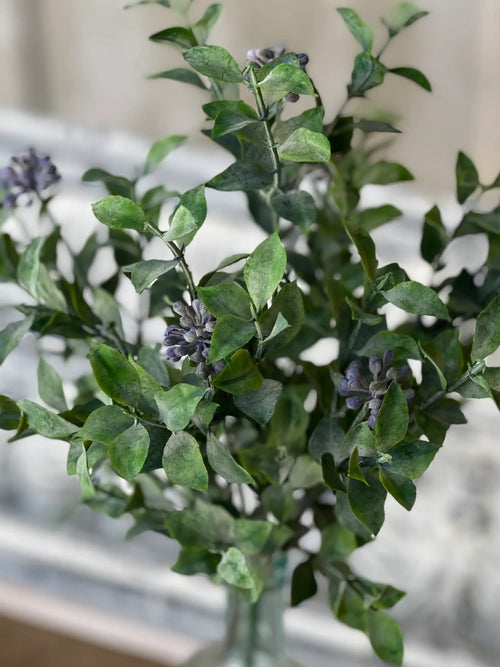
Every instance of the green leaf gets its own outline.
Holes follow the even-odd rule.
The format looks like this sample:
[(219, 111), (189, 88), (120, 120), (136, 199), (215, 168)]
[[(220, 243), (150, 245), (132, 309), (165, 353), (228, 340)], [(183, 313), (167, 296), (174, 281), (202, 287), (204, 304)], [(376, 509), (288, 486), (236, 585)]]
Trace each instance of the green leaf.
[(374, 434), (366, 421), (357, 424), (353, 424), (347, 432), (339, 449), (339, 458), (341, 460), (340, 454), (343, 454), (342, 458), (346, 458), (357, 448), (361, 456), (365, 456), (372, 457), (376, 455), (376, 443)]
[[(259, 319), (259, 323), (265, 340), (265, 356), (268, 357), (282, 354), (286, 345), (291, 342), (300, 331), (303, 324), (305, 315), (302, 297), (302, 293), (296, 282), (285, 284), (274, 298), (269, 310), (265, 310)], [(289, 325), (279, 333), (276, 333), (276, 323), (280, 314)], [(271, 338), (271, 336), (274, 329), (274, 334)]]
[(267, 521), (241, 518), (243, 519), (236, 519), (234, 525), (234, 543), (244, 554), (249, 555), (259, 554), (264, 548), (272, 530), (273, 524)]
[(163, 43), (169, 43), (183, 51), (190, 49), (197, 44), (196, 39), (191, 29), (182, 27), (171, 27), (153, 34), (149, 38), (151, 41)]
[(322, 530), (322, 540), (320, 552), (320, 556), (331, 558), (347, 558), (358, 546), (355, 533), (340, 524), (336, 522), (328, 525)]
[(271, 185), (273, 180), (273, 174), (259, 163), (246, 160), (237, 160), (222, 172), (217, 175), (206, 183), (207, 187), (222, 191), (234, 191), (243, 190), (243, 191), (264, 189)]
[(461, 151), (458, 154), (455, 168), (456, 180), (456, 187), (457, 199), (460, 204), (464, 203), (467, 198), (474, 192), (479, 185), (479, 179), (477, 170), (470, 158)]
[(500, 296), (496, 295), (481, 312), (477, 318), (473, 340), (471, 354), (472, 360), (482, 359), (496, 351), (500, 345)]
[(140, 381), (136, 371), (132, 365), (123, 355), (113, 348), (104, 344), (98, 344), (92, 343), (89, 355), (89, 358), (97, 383), (104, 393), (118, 403), (132, 407), (136, 405), (140, 395)]
[(43, 407), (29, 400), (22, 399), (17, 401), (17, 406), (26, 417), (29, 425), (32, 429), (41, 435), (48, 438), (65, 439), (78, 431), (78, 427)]
[(215, 472), (223, 477), (229, 484), (252, 484), (253, 480), (247, 471), (238, 464), (229, 451), (227, 447), (222, 444), (213, 434), (209, 433), (207, 437), (207, 455), (209, 463)]
[(349, 30), (358, 43), (362, 46), (363, 50), (368, 53), (371, 52), (373, 41), (373, 35), (371, 30), (367, 24), (363, 22), (359, 16), (354, 10), (347, 8), (337, 8), (337, 9)]
[(214, 79), (221, 81), (238, 83), (243, 81), (243, 77), (238, 64), (225, 48), (218, 46), (195, 46), (184, 53), (184, 58), (193, 69), (202, 74)]
[(286, 252), (277, 233), (273, 233), (261, 243), (257, 247), (251, 254), (245, 263), (244, 272), (244, 279), (249, 294), (258, 311), (265, 306), (267, 302), (271, 297), (281, 281), (286, 268)]
[(162, 464), (171, 484), (177, 484), (188, 488), (206, 493), (208, 490), (208, 474), (199, 447), (198, 443), (192, 435), (183, 431), (179, 431), (171, 436), (166, 443), (163, 454)]
[(339, 491), (346, 492), (346, 487), (339, 474), (335, 465), (335, 461), (333, 455), (328, 452), (324, 452), (321, 457), (322, 473), (324, 481), (327, 487), (334, 491)]
[(130, 482), (142, 469), (147, 457), (150, 441), (149, 434), (145, 428), (141, 423), (137, 422), (118, 435), (110, 444), (108, 448), (108, 456), (113, 467), (119, 475)]
[(394, 472), (389, 469), (387, 469), (380, 473), (380, 479), (384, 487), (395, 499), (402, 506), (409, 511), (411, 510), (415, 502), (416, 496), (416, 488), (414, 484), (411, 480), (404, 476)]
[(260, 424), (264, 425), (269, 422), (274, 412), (275, 406), (280, 396), (283, 387), (281, 383), (275, 380), (268, 379), (264, 379), (260, 387), (257, 389), (234, 397), (234, 403), (240, 410)]
[(145, 231), (147, 227), (147, 221), (144, 213), (140, 206), (128, 198), (117, 195), (110, 195), (91, 205), (95, 216), (100, 222), (112, 229), (133, 229), (137, 231)]
[(379, 451), (385, 451), (389, 450), (404, 439), (408, 428), (409, 416), (408, 406), (406, 397), (403, 391), (397, 382), (392, 381), (383, 399), (376, 422), (375, 431), (376, 446)]
[(141, 293), (145, 290), (150, 287), (153, 282), (166, 273), (172, 270), (178, 263), (178, 259), (166, 260), (161, 260), (151, 259), (137, 262), (127, 266), (123, 267), (123, 271), (131, 273), (131, 281), (137, 293)]
[(353, 450), (349, 460), (348, 474), (349, 478), (358, 480), (363, 483), (368, 485), (364, 474), (360, 466), (359, 459), (359, 454), (358, 449), (356, 446)]
[(425, 214), (422, 238), (420, 249), (422, 257), (430, 264), (434, 265), (436, 261), (440, 258), (448, 243), (448, 234), (442, 221), (439, 207), (435, 206)]
[(33, 314), (21, 320), (8, 324), (4, 329), (0, 331), (0, 365), (4, 362), (7, 357), (20, 342), (24, 336), (30, 329), (35, 317)]
[(383, 464), (381, 468), (385, 473), (388, 470), (411, 479), (415, 479), (423, 474), (434, 458), (440, 447), (424, 440), (418, 440), (410, 442), (402, 442), (393, 447), (390, 451), (390, 462)]
[(212, 132), (212, 137), (215, 138), (237, 131), (249, 125), (260, 121), (256, 112), (252, 107), (242, 102), (238, 101), (225, 108), (224, 106), (217, 114)]
[(356, 184), (359, 189), (368, 184), (385, 185), (397, 182), (413, 180), (413, 176), (406, 168), (399, 164), (382, 160), (373, 164), (369, 164), (363, 165), (356, 177)]
[(221, 560), (217, 568), (217, 572), (221, 578), (233, 587), (248, 590), (253, 601), (256, 601), (258, 594), (257, 584), (248, 565), (244, 555), (240, 550), (235, 547), (230, 547), (223, 555)]
[(111, 196), (112, 195), (119, 195), (130, 199), (134, 199), (134, 191), (135, 187), (133, 182), (122, 176), (118, 176), (98, 168), (91, 168), (84, 173), (82, 177), (82, 182), (102, 182)]
[(328, 162), (331, 154), (331, 149), (329, 141), (323, 134), (312, 131), (306, 128), (297, 128), (278, 148), (278, 155), (283, 159), (295, 162)]
[(118, 436), (129, 428), (134, 424), (134, 418), (117, 405), (111, 405), (98, 408), (90, 413), (81, 429), (78, 432), (78, 437), (85, 441), (92, 441), (101, 443), (105, 445), (110, 445)]
[(93, 312), (101, 321), (105, 326), (115, 330), (118, 336), (124, 337), (123, 327), (121, 317), (120, 308), (114, 297), (107, 291), (99, 287), (95, 287), (93, 294)]
[(273, 68), (258, 85), (267, 98), (269, 102), (277, 102), (290, 92), (298, 94), (315, 95), (314, 88), (307, 74), (298, 67), (288, 63), (281, 63)]
[(92, 498), (96, 495), (96, 491), (91, 479), (87, 457), (87, 452), (82, 443), (79, 443), (78, 450), (81, 452), (76, 460), (75, 473), (77, 474), (81, 491), (82, 500), (88, 500)]
[(367, 231), (358, 225), (348, 222), (345, 223), (345, 228), (351, 240), (354, 244), (359, 253), (362, 266), (368, 279), (373, 282), (375, 280), (378, 263), (375, 252), (375, 244)]
[(55, 369), (46, 361), (41, 357), (39, 362), (37, 371), (38, 387), (38, 391), (41, 399), (51, 407), (60, 412), (68, 410), (66, 402), (61, 378)]
[(351, 215), (351, 220), (364, 229), (369, 232), (385, 224), (402, 215), (401, 210), (391, 205), (384, 205), (379, 207), (371, 208), (356, 212)]
[(379, 532), (383, 524), (385, 516), (384, 505), (387, 493), (385, 489), (377, 477), (373, 475), (367, 475), (366, 478), (368, 485), (354, 479), (349, 479), (348, 492), (348, 499), (350, 508), (359, 521), (371, 531), (375, 535)]
[(171, 217), (170, 221), (169, 228), (162, 236), (165, 241), (172, 241), (182, 239), (198, 231), (205, 219), (207, 214), (207, 207), (203, 184), (182, 194), (180, 200)]
[(228, 546), (234, 538), (234, 519), (223, 507), (196, 500), (194, 508), (166, 513), (165, 520), (169, 533), (184, 547), (190, 549), (205, 549), (209, 548), (220, 549)]
[(301, 454), (296, 458), (288, 478), (287, 482), (292, 489), (307, 489), (322, 483), (323, 478), (321, 465), (309, 454)]
[(389, 29), (390, 38), (399, 33), (402, 29), (410, 25), (421, 18), (427, 15), (430, 12), (418, 9), (412, 2), (402, 2), (398, 4), (390, 21), (386, 23)]
[(431, 92), (432, 88), (430, 83), (424, 74), (419, 70), (414, 68), (408, 67), (399, 67), (395, 68), (391, 68), (389, 72), (397, 75), (403, 77), (412, 81), (427, 91)]
[(351, 310), (352, 319), (359, 320), (369, 326), (373, 326), (378, 324), (383, 321), (383, 316), (373, 313), (368, 313), (363, 310), (358, 304), (348, 297), (346, 295), (345, 300)]
[(210, 345), (208, 361), (210, 363), (226, 358), (234, 352), (244, 346), (249, 340), (255, 336), (256, 332), (254, 323), (232, 315), (225, 315), (217, 321), (213, 331)]
[(263, 380), (262, 376), (255, 363), (246, 349), (236, 351), (231, 359), (217, 376), (213, 379), (212, 384), (216, 387), (228, 393), (235, 395), (245, 394), (251, 391), (258, 389), (262, 384)]
[(377, 656), (386, 662), (397, 665), (402, 665), (403, 657), (403, 643), (400, 629), (396, 622), (386, 614), (380, 611), (368, 609), (368, 635), (373, 649)]
[(315, 203), (313, 197), (307, 192), (299, 190), (291, 190), (283, 193), (279, 192), (273, 195), (271, 199), (272, 206), (278, 215), (292, 222), (296, 225), (303, 231), (307, 233), (316, 220), (317, 212)]
[(167, 391), (161, 392), (155, 395), (155, 400), (158, 406), (162, 422), (172, 431), (182, 431), (189, 423), (195, 411), (198, 404), (205, 394), (206, 388), (183, 383), (174, 386)]
[(26, 289), (29, 294), (49, 308), (65, 312), (67, 308), (64, 296), (51, 277), (48, 270), (42, 261), (42, 256), (44, 245), (50, 237), (38, 237), (29, 243), (20, 257), (17, 269), (17, 276), (19, 284)]
[(315, 132), (321, 133), (323, 130), (323, 123), (324, 111), (323, 107), (314, 107), (303, 112), (286, 120), (279, 120), (273, 127), (273, 134), (274, 138), (277, 143), (282, 143), (297, 129), (303, 127)]
[(21, 413), (16, 404), (13, 400), (6, 396), (0, 395), (0, 429), (9, 430), (13, 430), (18, 428), (19, 422), (21, 417)]
[(407, 312), (418, 315), (429, 315), (441, 319), (450, 320), (447, 308), (433, 289), (415, 281), (405, 281), (388, 290), (380, 290), (387, 300), (398, 307)]
[(252, 315), (251, 310), (251, 301), (247, 291), (235, 283), (203, 287), (197, 287), (198, 294), (209, 311), (217, 318), (221, 318), (227, 315), (232, 315), (244, 319), (250, 319)]
[(166, 365), (162, 360), (157, 352), (150, 346), (146, 345), (141, 348), (138, 355), (138, 363), (153, 377), (164, 387), (169, 387), (170, 383), (170, 379)]
[(360, 356), (368, 357), (372, 355), (383, 356), (384, 352), (388, 350), (392, 350), (402, 359), (410, 359), (421, 360), (421, 353), (418, 345), (414, 339), (410, 336), (405, 334), (399, 334), (387, 331), (382, 331), (374, 335), (365, 343), (361, 349), (354, 350)]
[(143, 174), (146, 175), (153, 171), (169, 154), (172, 151), (183, 143), (187, 139), (187, 135), (173, 135), (157, 141), (152, 145), (148, 153), (144, 167)]
[(211, 4), (206, 10), (203, 16), (193, 26), (193, 32), (199, 44), (204, 44), (209, 36), (212, 29), (216, 23), (222, 11), (222, 4)]
[(365, 133), (379, 132), (392, 133), (401, 133), (401, 131), (396, 128), (388, 123), (382, 121), (367, 119), (363, 119), (352, 124), (354, 128), (359, 129)]
[(177, 560), (171, 568), (172, 571), (185, 575), (202, 574), (214, 575), (218, 564), (220, 560), (220, 555), (212, 553), (208, 551), (192, 551), (188, 549), (181, 549)]
[(356, 56), (350, 84), (348, 86), (348, 91), (349, 97), (364, 97), (364, 93), (373, 88), (383, 83), (385, 75), (388, 70), (379, 60), (368, 53), (363, 52)]
[(291, 590), (291, 606), (294, 607), (298, 605), (302, 602), (312, 597), (316, 594), (318, 589), (314, 574), (314, 569), (310, 559), (300, 563), (296, 566), (292, 575)]
[(173, 68), (173, 69), (160, 72), (149, 76), (150, 79), (156, 79), (163, 78), (177, 81), (193, 85), (204, 90), (208, 89), (198, 75), (193, 71), (186, 68)]

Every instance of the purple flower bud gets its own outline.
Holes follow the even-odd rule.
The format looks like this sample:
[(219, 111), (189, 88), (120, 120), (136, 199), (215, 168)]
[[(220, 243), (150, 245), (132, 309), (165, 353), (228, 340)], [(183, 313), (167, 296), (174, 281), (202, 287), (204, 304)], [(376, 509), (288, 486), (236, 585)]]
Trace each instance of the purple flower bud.
[(384, 353), (383, 358), (383, 363), (386, 368), (390, 366), (394, 362), (395, 356), (395, 354), (393, 350), (389, 350)]
[(382, 370), (382, 360), (376, 355), (372, 355), (369, 359), (369, 369), (370, 371), (373, 375), (375, 379), (377, 379)]
[(354, 410), (359, 410), (363, 405), (365, 401), (360, 398), (361, 397), (355, 396), (351, 396), (347, 398), (346, 399), (346, 405), (349, 409)]
[(3, 206), (7, 208), (13, 208), (17, 203), (18, 198), (24, 195), (29, 195), (23, 204), (28, 205), (32, 203), (31, 194), (41, 195), (47, 189), (60, 180), (60, 175), (48, 156), (39, 156), (31, 147), (26, 153), (12, 157), (9, 166), (0, 171), (0, 184), (3, 190), (7, 191), (3, 200)]

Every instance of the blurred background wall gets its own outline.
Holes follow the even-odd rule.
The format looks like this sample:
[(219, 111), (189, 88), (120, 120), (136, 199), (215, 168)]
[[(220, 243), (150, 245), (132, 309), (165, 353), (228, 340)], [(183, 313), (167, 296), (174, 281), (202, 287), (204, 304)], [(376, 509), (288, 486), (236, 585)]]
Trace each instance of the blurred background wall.
[[(77, 124), (101, 130), (123, 130), (153, 139), (163, 136), (196, 131), (204, 120), (198, 105), (204, 102), (203, 91), (176, 82), (145, 79), (148, 74), (182, 65), (182, 56), (175, 49), (147, 41), (148, 35), (172, 25), (175, 18), (173, 11), (152, 3), (124, 10), (125, 0), (1, 0), (0, 5), (0, 108), (19, 108), (46, 114)], [(474, 158), (485, 181), (495, 178), (500, 160), (500, 77), (500, 3), (496, 0), (423, 0), (417, 4), (431, 13), (394, 40), (383, 59), (388, 66), (414, 66), (426, 73), (434, 89), (431, 95), (400, 77), (388, 76), (383, 87), (370, 92), (368, 100), (354, 100), (350, 107), (369, 114), (389, 109), (397, 115), (396, 124), (403, 132), (390, 150), (391, 158), (402, 161), (416, 176), (419, 186), (429, 194), (453, 188), (453, 166), (459, 148)], [(343, 100), (357, 45), (346, 29), (331, 0), (259, 0), (225, 0), (223, 13), (210, 41), (224, 45), (241, 62), (248, 48), (284, 41), (290, 50), (306, 51), (311, 57), (309, 72), (324, 95), (328, 118), (333, 116)], [(390, 15), (395, 0), (352, 0), (346, 4), (356, 10), (375, 29), (375, 49), (384, 42), (386, 32), (378, 17)], [(191, 11), (194, 21), (200, 16), (208, 0), (195, 0)]]

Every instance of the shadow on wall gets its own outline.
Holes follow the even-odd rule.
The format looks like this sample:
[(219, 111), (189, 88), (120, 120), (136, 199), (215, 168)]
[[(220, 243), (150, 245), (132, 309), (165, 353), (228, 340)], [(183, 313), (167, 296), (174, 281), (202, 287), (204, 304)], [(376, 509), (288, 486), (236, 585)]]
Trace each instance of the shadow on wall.
[[(126, 0), (89, 0), (64, 4), (56, 0), (3, 0), (0, 7), (0, 59), (9, 64), (0, 71), (0, 106), (17, 107), (48, 114), (86, 126), (125, 130), (155, 139), (168, 134), (195, 133), (204, 122), (200, 107), (205, 99), (203, 91), (175, 82), (146, 80), (145, 75), (183, 65), (182, 54), (167, 46), (148, 43), (147, 36), (172, 25), (178, 19), (171, 10), (153, 4), (122, 10)], [(368, 115), (389, 109), (396, 114), (398, 126), (403, 132), (390, 150), (391, 158), (404, 162), (427, 192), (452, 188), (453, 168), (458, 149), (466, 151), (478, 165), (486, 181), (498, 172), (497, 157), (500, 153), (500, 131), (493, 121), (500, 110), (500, 87), (488, 63), (499, 61), (500, 4), (494, 0), (461, 0), (458, 10), (456, 0), (441, 0), (438, 4), (423, 0), (417, 4), (432, 13), (392, 42), (383, 60), (390, 66), (414, 66), (425, 72), (433, 85), (433, 95), (394, 75), (381, 89), (370, 92), (368, 100), (352, 100), (350, 109)], [(310, 59), (308, 70), (322, 93), (329, 118), (333, 116), (342, 103), (357, 46), (335, 11), (336, 3), (331, 0), (254, 0), (250, 3), (226, 0), (222, 16), (212, 35), (212, 42), (222, 44), (242, 62), (248, 48), (266, 46), (278, 41), (286, 43), (291, 50), (308, 52)], [(375, 51), (384, 42), (386, 32), (378, 17), (389, 15), (397, 0), (351, 0), (350, 5), (375, 29)], [(191, 12), (195, 21), (208, 4), (209, 0), (194, 0)]]

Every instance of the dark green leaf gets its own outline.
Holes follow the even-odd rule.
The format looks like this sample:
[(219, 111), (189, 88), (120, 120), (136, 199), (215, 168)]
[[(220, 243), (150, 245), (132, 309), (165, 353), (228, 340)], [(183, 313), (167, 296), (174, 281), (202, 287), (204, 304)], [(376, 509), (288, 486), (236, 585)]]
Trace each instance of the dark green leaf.
[(97, 168), (93, 168), (88, 170), (83, 174), (82, 179), (83, 182), (103, 182), (110, 195), (117, 195), (132, 199), (134, 198), (134, 183), (125, 177), (114, 175), (104, 170)]
[(0, 429), (9, 430), (17, 429), (20, 421), (21, 415), (20, 411), (15, 402), (7, 396), (0, 395)]
[(344, 432), (336, 419), (328, 415), (324, 415), (317, 424), (309, 439), (308, 445), (308, 449), (311, 455), (320, 460), (324, 453), (329, 453), (335, 457), (339, 449), (339, 447), (344, 437)]
[(183, 546), (189, 549), (221, 548), (230, 544), (234, 537), (234, 519), (223, 507), (196, 500), (194, 508), (166, 513), (165, 520), (169, 533)]
[(327, 526), (322, 531), (322, 542), (320, 552), (321, 556), (329, 558), (347, 558), (358, 546), (355, 533), (340, 524), (336, 522)]
[(279, 216), (291, 221), (295, 224), (303, 231), (307, 233), (316, 220), (317, 211), (313, 197), (309, 193), (299, 190), (293, 190), (283, 193), (279, 192), (272, 196), (271, 203), (274, 209)]
[(385, 185), (397, 182), (413, 180), (413, 176), (406, 168), (399, 164), (385, 161), (384, 160), (368, 165), (363, 165), (356, 177), (356, 185), (360, 188), (367, 184)]
[(213, 434), (209, 433), (207, 437), (207, 455), (209, 463), (215, 472), (223, 477), (229, 484), (252, 484), (253, 480), (246, 470), (239, 465), (233, 457), (226, 446), (222, 445), (218, 439)]
[(374, 651), (382, 660), (391, 664), (398, 665), (402, 665), (403, 657), (403, 643), (400, 629), (396, 622), (386, 614), (380, 611), (368, 609), (368, 635)]
[(89, 466), (87, 458), (87, 452), (81, 442), (78, 447), (80, 453), (76, 462), (75, 471), (78, 477), (81, 493), (82, 500), (86, 501), (94, 497), (96, 493), (89, 471)]
[(251, 391), (258, 389), (262, 385), (263, 379), (260, 372), (246, 349), (236, 351), (231, 359), (217, 376), (213, 379), (212, 384), (216, 387), (228, 393), (235, 395), (245, 394)]
[(281, 281), (286, 268), (286, 252), (277, 233), (273, 233), (269, 237), (259, 244), (249, 257), (246, 262), (244, 269), (244, 278), (247, 289), (258, 311), (264, 306), (271, 297)]
[(359, 521), (370, 530), (373, 534), (377, 534), (382, 526), (385, 518), (384, 505), (387, 493), (376, 475), (366, 475), (367, 485), (355, 479), (349, 479), (348, 492), (348, 499), (350, 508)]
[(309, 454), (302, 454), (296, 458), (292, 468), (287, 482), (292, 489), (307, 489), (322, 483), (323, 478), (321, 465)]
[(212, 336), (210, 345), (208, 361), (211, 363), (226, 358), (234, 352), (244, 346), (256, 333), (255, 326), (253, 322), (231, 315), (225, 315), (216, 322)]
[(458, 203), (464, 203), (467, 198), (475, 191), (479, 184), (478, 172), (471, 159), (461, 151), (458, 154), (455, 168), (456, 180), (456, 189)]
[(358, 355), (367, 357), (374, 355), (383, 356), (384, 352), (388, 350), (392, 350), (402, 359), (410, 359), (421, 360), (421, 354), (418, 346), (416, 342), (411, 336), (404, 334), (399, 334), (387, 331), (383, 331), (377, 333), (368, 340), (361, 349), (355, 351)]
[(40, 397), (46, 404), (60, 412), (64, 412), (67, 408), (62, 382), (61, 378), (55, 369), (46, 361), (42, 358), (40, 358), (37, 371), (38, 386), (38, 390)]
[(471, 353), (472, 360), (482, 359), (496, 351), (500, 344), (500, 298), (497, 294), (481, 312), (477, 318)]
[(156, 42), (169, 43), (183, 51), (190, 49), (195, 46), (197, 42), (192, 30), (184, 27), (171, 27), (156, 33), (149, 37), (150, 40)]
[(394, 497), (396, 501), (409, 511), (411, 510), (415, 502), (416, 496), (416, 488), (413, 482), (405, 476), (392, 472), (389, 468), (380, 473), (380, 480), (387, 491)]
[(353, 122), (353, 127), (359, 129), (365, 133), (379, 132), (390, 133), (400, 133), (402, 132), (388, 123), (382, 121), (366, 119), (363, 119), (354, 123)]
[(383, 399), (376, 422), (375, 429), (376, 446), (379, 451), (387, 451), (403, 440), (406, 434), (408, 426), (409, 416), (407, 401), (405, 394), (397, 382), (392, 381)]
[[(267, 341), (265, 347), (265, 356), (267, 357), (282, 354), (285, 347), (289, 343), (296, 337), (300, 330), (304, 321), (304, 308), (301, 291), (295, 282), (284, 285), (274, 298), (270, 309), (263, 312), (259, 321), (264, 337)], [(269, 339), (280, 313), (289, 325), (278, 334)]]
[(233, 82), (238, 83), (243, 81), (243, 76), (237, 63), (227, 50), (219, 46), (195, 46), (184, 53), (184, 58), (193, 69), (202, 74), (214, 79), (227, 82)]
[(198, 231), (205, 219), (207, 214), (207, 207), (203, 184), (190, 190), (182, 194), (179, 203), (175, 209), (170, 219), (169, 228), (163, 235), (164, 241), (171, 241), (183, 239)]
[(314, 132), (306, 128), (297, 128), (287, 138), (282, 144), (278, 146), (278, 155), (283, 159), (295, 162), (328, 162), (331, 154), (331, 149), (329, 141), (322, 133)]
[(442, 221), (439, 207), (435, 206), (425, 214), (422, 238), (420, 249), (423, 258), (432, 265), (440, 258), (448, 242), (448, 235)]
[(193, 32), (199, 44), (204, 44), (209, 36), (212, 29), (221, 14), (222, 8), (222, 4), (211, 4), (206, 10), (203, 16), (193, 25)]
[(273, 414), (276, 403), (278, 400), (282, 390), (282, 386), (279, 381), (268, 379), (263, 379), (261, 386), (257, 389), (234, 397), (234, 404), (244, 413), (262, 425), (268, 423)]
[(412, 81), (424, 89), (430, 92), (432, 89), (430, 83), (424, 74), (419, 70), (414, 68), (408, 67), (399, 67), (395, 68), (392, 68), (388, 71), (399, 76), (403, 77)]
[(250, 319), (252, 315), (251, 310), (251, 301), (249, 295), (243, 288), (236, 284), (232, 283), (197, 288), (198, 294), (207, 308), (215, 317), (220, 318), (226, 315), (233, 315), (245, 319)]
[(345, 223), (345, 228), (349, 236), (356, 247), (360, 256), (361, 262), (364, 270), (369, 280), (374, 282), (378, 263), (375, 252), (375, 244), (367, 231), (358, 225), (348, 222)]
[(387, 69), (379, 60), (368, 53), (363, 52), (357, 55), (355, 61), (350, 84), (348, 86), (348, 91), (349, 97), (364, 97), (364, 93), (373, 88), (382, 84), (386, 73)]
[(30, 329), (35, 317), (33, 314), (21, 320), (8, 324), (4, 329), (0, 331), (0, 363), (1, 365), (16, 346), (17, 346), (24, 336)]
[(357, 448), (361, 456), (373, 457), (377, 454), (375, 437), (373, 432), (366, 421), (354, 425), (348, 430), (342, 443), (339, 449), (339, 458), (341, 461), (340, 454), (342, 454), (343, 458), (349, 457), (352, 451)]
[(328, 452), (324, 452), (321, 457), (322, 473), (324, 481), (327, 487), (334, 491), (340, 491), (345, 492), (346, 488), (336, 468), (334, 458), (332, 454)]
[(140, 381), (136, 371), (130, 362), (121, 354), (116, 350), (104, 344), (97, 344), (93, 343), (90, 350), (89, 357), (96, 381), (104, 393), (109, 396), (118, 403), (132, 407), (136, 405), (140, 395)]
[(148, 78), (155, 79), (162, 78), (169, 79), (193, 85), (206, 91), (206, 86), (196, 73), (186, 68), (174, 68), (174, 69), (163, 71), (149, 76)]
[(91, 205), (95, 216), (100, 222), (113, 229), (133, 229), (137, 231), (144, 231), (147, 227), (147, 221), (144, 213), (138, 204), (127, 198), (117, 195), (110, 195)]
[(166, 260), (159, 260), (152, 259), (137, 262), (122, 268), (125, 272), (131, 271), (131, 281), (136, 291), (140, 293), (149, 288), (154, 281), (158, 278), (174, 268), (178, 263), (178, 259)]
[(108, 453), (112, 466), (120, 476), (129, 481), (131, 481), (142, 469), (147, 457), (150, 441), (149, 434), (145, 428), (141, 423), (137, 422), (121, 433), (112, 441), (108, 448)]
[(264, 189), (272, 184), (274, 174), (258, 163), (245, 160), (238, 160), (206, 183), (207, 187), (222, 191), (232, 191), (243, 190), (243, 191)]
[(162, 422), (172, 431), (182, 431), (189, 423), (195, 411), (198, 404), (205, 394), (206, 388), (188, 384), (180, 383), (168, 390), (155, 395), (155, 400), (158, 406)]
[(337, 8), (337, 9), (349, 30), (358, 43), (362, 46), (364, 52), (371, 52), (373, 41), (373, 35), (371, 30), (367, 24), (363, 22), (359, 16), (354, 10), (347, 8)]
[(291, 586), (291, 606), (294, 607), (298, 605), (302, 602), (314, 596), (318, 590), (314, 574), (314, 570), (311, 560), (307, 560), (297, 565), (293, 572)]
[(440, 447), (424, 440), (419, 440), (410, 442), (402, 442), (392, 448), (390, 452), (390, 462), (382, 465), (384, 472), (388, 470), (411, 479), (415, 479), (423, 474), (434, 458)]
[(177, 484), (188, 488), (206, 493), (208, 490), (208, 475), (199, 447), (198, 443), (192, 435), (183, 431), (179, 431), (171, 436), (167, 442), (163, 453), (162, 464), (171, 484)]
[(78, 427), (39, 405), (29, 400), (22, 399), (17, 401), (17, 406), (26, 417), (29, 425), (32, 429), (41, 435), (48, 438), (65, 439), (78, 431)]
[(358, 449), (359, 448), (355, 447), (352, 452), (349, 460), (348, 473), (349, 478), (358, 480), (363, 483), (368, 485), (364, 474), (360, 466)]
[(78, 437), (85, 441), (87, 440), (101, 443), (105, 445), (109, 445), (122, 433), (131, 427), (134, 423), (134, 418), (117, 405), (111, 405), (98, 408), (89, 414), (83, 426), (78, 432)]
[(358, 212), (351, 216), (352, 221), (367, 231), (371, 231), (402, 215), (401, 210), (391, 205), (384, 205), (379, 207), (366, 209)]
[(215, 575), (218, 564), (220, 560), (220, 555), (212, 553), (208, 551), (194, 551), (187, 549), (181, 549), (177, 560), (171, 569), (175, 572), (185, 575), (202, 574)]
[(234, 543), (244, 554), (249, 555), (259, 554), (263, 549), (270, 535), (273, 524), (267, 521), (241, 518), (234, 521)]
[(382, 290), (383, 295), (388, 301), (407, 312), (418, 315), (428, 315), (449, 321), (450, 319), (446, 306), (433, 289), (415, 281), (405, 281), (386, 291)]
[(37, 237), (28, 244), (21, 256), (19, 262), (17, 269), (17, 275), (19, 284), (27, 290), (27, 292), (37, 300), (54, 310), (66, 311), (66, 301), (64, 296), (51, 277), (47, 268), (42, 261), (42, 255), (45, 244), (51, 237)]
[(151, 146), (147, 156), (144, 168), (143, 173), (147, 174), (154, 170), (169, 154), (173, 150), (182, 144), (186, 139), (188, 135), (173, 135), (175, 136), (170, 136), (157, 141)]

